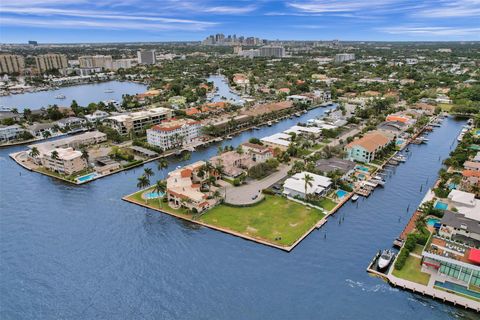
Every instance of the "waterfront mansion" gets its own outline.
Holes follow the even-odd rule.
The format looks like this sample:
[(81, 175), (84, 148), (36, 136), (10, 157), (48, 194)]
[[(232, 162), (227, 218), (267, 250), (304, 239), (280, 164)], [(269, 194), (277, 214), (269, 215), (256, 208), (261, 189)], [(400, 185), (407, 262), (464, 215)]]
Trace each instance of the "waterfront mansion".
[(347, 152), (346, 159), (348, 160), (361, 162), (368, 163), (374, 160), (377, 153), (389, 145), (394, 139), (394, 135), (381, 131), (377, 130), (365, 134), (362, 138), (357, 139), (349, 143), (345, 148), (346, 154)]

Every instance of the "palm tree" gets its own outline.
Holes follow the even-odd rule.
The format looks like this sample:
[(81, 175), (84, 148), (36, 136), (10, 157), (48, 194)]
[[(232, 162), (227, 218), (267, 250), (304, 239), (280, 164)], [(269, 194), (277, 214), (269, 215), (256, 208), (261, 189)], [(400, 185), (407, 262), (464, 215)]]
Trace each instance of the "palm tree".
[(37, 147), (32, 147), (31, 152), (30, 150), (30, 155), (33, 159), (34, 158), (38, 157), (40, 153)]
[(240, 145), (236, 148), (236, 152), (240, 155), (242, 155), (244, 153), (243, 149), (241, 145)]
[(87, 150), (86, 149), (82, 149), (81, 151), (82, 153), (81, 157), (88, 163), (89, 159), (89, 154)]
[(164, 169), (168, 167), (168, 161), (165, 159), (161, 159), (158, 164), (158, 171), (159, 169), (162, 173), (162, 178), (164, 178)]
[(51, 158), (54, 160), (58, 160), (59, 158), (59, 156), (58, 151), (55, 150), (51, 152)]
[(303, 179), (305, 183), (304, 187), (305, 189), (305, 199), (307, 196), (307, 192), (308, 186), (312, 187), (313, 185), (312, 181), (314, 181), (314, 177), (307, 173), (306, 173), (303, 178)]
[(50, 131), (43, 131), (42, 134), (43, 138), (46, 139), (50, 137), (51, 135)]
[[(144, 175), (141, 175), (137, 180), (137, 188), (139, 188), (141, 190), (146, 188), (150, 185), (150, 181), (148, 177)], [(148, 203), (148, 199), (146, 199), (146, 203)]]
[(146, 168), (145, 167), (144, 172), (145, 177), (150, 178), (154, 174), (152, 169), (150, 168)]
[[(164, 194), (166, 189), (166, 185), (165, 184), (162, 180), (158, 180), (155, 185), (153, 191), (154, 192), (158, 193), (160, 195), (160, 194)], [(161, 201), (163, 197), (164, 196), (159, 196), (158, 198), (159, 200), (159, 205), (161, 208)]]

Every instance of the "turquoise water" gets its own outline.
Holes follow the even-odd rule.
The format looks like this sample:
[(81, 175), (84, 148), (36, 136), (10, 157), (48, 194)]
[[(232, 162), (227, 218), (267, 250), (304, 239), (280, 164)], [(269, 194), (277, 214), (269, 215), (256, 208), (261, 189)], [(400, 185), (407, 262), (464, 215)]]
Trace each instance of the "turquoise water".
[(448, 204), (440, 201), (438, 201), (435, 203), (435, 207), (436, 209), (445, 210), (448, 208)]
[(345, 191), (340, 189), (336, 191), (336, 193), (337, 197), (341, 199), (342, 198), (347, 194), (349, 194)]
[(457, 189), (457, 184), (456, 184), (452, 182), (453, 183), (449, 183), (448, 186), (448, 187), (451, 191), (453, 189)]
[(155, 199), (161, 197), (165, 196), (164, 195), (163, 191), (162, 193), (154, 192), (149, 192), (149, 193), (144, 194), (145, 198), (150, 199)]
[(404, 143), (404, 139), (397, 139), (396, 142), (397, 145), (400, 145)]
[(357, 164), (356, 169), (366, 172), (370, 171), (369, 170), (368, 168), (363, 166), (358, 165)]
[(80, 177), (79, 177), (76, 179), (80, 182), (83, 182), (88, 181), (96, 177), (97, 174), (95, 173), (90, 173), (90, 174)]
[(363, 174), (358, 174), (358, 177), (363, 180), (365, 177), (365, 175)]
[(437, 219), (438, 218), (430, 218), (428, 219), (427, 220), (427, 225), (432, 226), (432, 227), (441, 220)]
[(437, 281), (435, 281), (435, 286), (454, 291), (463, 294), (480, 299), (480, 293), (470, 290), (467, 287), (450, 282), (447, 281), (444, 283)]

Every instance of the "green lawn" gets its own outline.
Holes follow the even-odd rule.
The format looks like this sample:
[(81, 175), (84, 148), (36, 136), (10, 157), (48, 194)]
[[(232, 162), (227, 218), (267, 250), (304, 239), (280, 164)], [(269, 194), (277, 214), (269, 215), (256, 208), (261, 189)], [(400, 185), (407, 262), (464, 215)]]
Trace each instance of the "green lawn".
[(320, 220), (324, 217), (323, 213), (316, 209), (305, 206), (278, 196), (266, 195), (265, 200), (254, 206), (248, 207), (232, 207), (224, 205), (220, 205), (208, 211), (198, 219), (202, 222), (234, 231), (275, 244), (286, 246), (291, 245), (303, 235)]
[(422, 250), (423, 252), (424, 247), (418, 244), (416, 244), (416, 246), (413, 251), (413, 253), (420, 255), (422, 255)]
[(337, 204), (337, 203), (327, 198), (323, 198), (319, 203), (319, 205), (323, 208), (328, 211), (331, 211)]
[(400, 278), (421, 284), (427, 285), (430, 277), (430, 275), (426, 273), (421, 272), (421, 259), (411, 256), (410, 255), (407, 259), (405, 264), (401, 270), (393, 269), (393, 275)]
[(442, 111), (449, 112), (454, 105), (455, 104), (438, 104), (438, 106), (440, 106), (442, 110)]

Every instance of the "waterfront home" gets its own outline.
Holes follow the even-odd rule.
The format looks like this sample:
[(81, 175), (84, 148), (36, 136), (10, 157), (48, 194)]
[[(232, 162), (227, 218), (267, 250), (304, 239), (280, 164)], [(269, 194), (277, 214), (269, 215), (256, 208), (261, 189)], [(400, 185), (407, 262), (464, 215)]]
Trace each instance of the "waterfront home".
[(322, 133), (322, 129), (317, 127), (307, 127), (295, 125), (288, 129), (283, 132), (287, 134), (294, 133), (297, 135), (301, 135), (312, 136), (316, 138), (320, 137), (321, 133)]
[[(283, 185), (284, 189), (283, 194), (289, 197), (299, 197), (305, 199), (307, 195), (312, 194), (319, 196), (324, 196), (330, 189), (332, 185), (332, 180), (328, 177), (315, 174), (308, 172), (300, 172), (285, 180)], [(313, 178), (311, 182), (306, 185), (305, 180), (306, 174)]]
[(377, 130), (381, 130), (395, 135), (398, 135), (405, 131), (409, 127), (406, 123), (399, 121), (386, 121), (381, 123), (377, 126)]
[(359, 162), (368, 163), (374, 160), (377, 153), (386, 147), (394, 140), (392, 135), (377, 130), (367, 133), (361, 138), (355, 140), (348, 144), (345, 148), (345, 150), (347, 153), (346, 159)]
[(136, 132), (140, 132), (146, 128), (149, 128), (154, 125), (158, 124), (164, 120), (168, 120), (172, 118), (172, 110), (167, 108), (162, 107), (158, 107), (140, 111), (116, 115), (105, 118), (105, 123), (114, 129), (118, 131), (121, 135), (127, 134), (131, 131)]
[(146, 131), (148, 144), (161, 148), (162, 150), (166, 150), (191, 144), (197, 139), (200, 133), (201, 125), (199, 121), (188, 119), (173, 119), (171, 120), (162, 122), (159, 124), (154, 126)]
[(453, 189), (455, 190), (451, 190), (448, 196), (449, 203), (451, 207), (455, 207), (458, 211), (458, 212), (463, 214), (468, 218), (480, 221), (480, 200), (475, 199), (475, 194), (462, 191)]
[(35, 137), (43, 137), (45, 131), (52, 135), (54, 134), (54, 129), (55, 125), (54, 123), (34, 123), (34, 124), (27, 126), (27, 131)]
[(210, 173), (204, 171), (206, 163), (203, 161), (198, 161), (194, 163), (170, 172), (167, 178), (167, 186), (166, 190), (168, 205), (174, 209), (178, 209), (182, 207), (186, 208), (194, 212), (202, 212), (214, 206), (219, 201), (212, 196), (213, 187), (209, 187), (209, 192), (202, 192), (201, 188), (203, 183), (208, 179)]
[(260, 139), (263, 144), (273, 148), (278, 148), (283, 151), (287, 150), (291, 143), (292, 136), (288, 134), (284, 133), (277, 133), (270, 136), (265, 137)]
[(386, 120), (387, 122), (392, 121), (396, 121), (401, 122), (405, 124), (411, 124), (415, 122), (415, 121), (411, 116), (401, 113), (394, 113), (396, 114), (391, 114), (386, 117)]
[(242, 114), (249, 115), (253, 117), (262, 116), (268, 114), (282, 111), (287, 110), (294, 107), (294, 105), (292, 101), (280, 101), (282, 102), (277, 102), (261, 104), (257, 104), (242, 112)]
[(317, 161), (315, 167), (317, 170), (326, 174), (337, 171), (342, 173), (343, 177), (347, 177), (354, 173), (356, 165), (356, 163), (352, 161), (336, 158), (334, 157), (329, 159), (321, 159)]
[(51, 150), (58, 148), (80, 148), (81, 146), (85, 146), (97, 144), (107, 141), (107, 137), (104, 133), (97, 131), (93, 131), (91, 132), (87, 132), (80, 134), (64, 138), (31, 145), (27, 146), (31, 149), (36, 148), (41, 153), (47, 153)]
[[(82, 156), (82, 152), (75, 150), (71, 147), (65, 148), (58, 147), (60, 148), (51, 149), (40, 153), (39, 159), (42, 166), (52, 171), (67, 175), (70, 175), (81, 171), (87, 167), (87, 164), (85, 160)], [(54, 152), (56, 152), (57, 157), (54, 157)]]
[(439, 222), (441, 226), (438, 232), (440, 236), (453, 240), (465, 242), (473, 240), (474, 243), (477, 242), (477, 245), (480, 245), (480, 221), (478, 220), (467, 218), (464, 214), (447, 210), (445, 210), (442, 218)]
[(91, 114), (87, 115), (85, 115), (85, 118), (90, 122), (95, 122), (100, 121), (108, 117), (109, 115), (109, 113), (101, 110), (97, 110)]
[(84, 126), (87, 122), (85, 119), (76, 117), (69, 117), (67, 118), (61, 119), (56, 122), (56, 123), (60, 129), (71, 128), (79, 128)]
[(271, 158), (275, 155), (272, 148), (263, 145), (247, 142), (242, 144), (241, 145), (242, 149), (245, 153), (249, 154), (253, 162), (260, 163), (262, 163)]
[(222, 175), (228, 178), (236, 178), (244, 173), (256, 163), (252, 160), (252, 156), (248, 153), (244, 152), (240, 153), (236, 151), (228, 151), (216, 156), (212, 157), (209, 161), (214, 167), (221, 166), (222, 168)]
[(480, 162), (480, 150), (479, 152), (477, 152), (476, 156), (471, 160), (474, 162), (478, 162), (476, 163)]
[(25, 130), (19, 125), (15, 124), (15, 125), (6, 126), (0, 125), (0, 142), (5, 142), (9, 141), (16, 140), (19, 136)]
[(465, 169), (466, 170), (476, 171), (480, 171), (480, 162), (470, 161), (465, 161), (463, 166)]
[(474, 170), (463, 170), (462, 173), (462, 185), (463, 189), (469, 190), (474, 186), (480, 187), (480, 171)]

